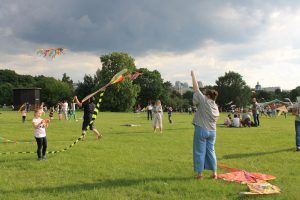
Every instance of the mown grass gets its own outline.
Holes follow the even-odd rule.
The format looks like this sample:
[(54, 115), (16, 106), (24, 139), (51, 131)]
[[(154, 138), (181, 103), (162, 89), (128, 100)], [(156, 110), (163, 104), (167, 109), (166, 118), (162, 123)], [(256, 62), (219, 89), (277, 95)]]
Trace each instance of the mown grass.
[[(247, 186), (235, 183), (228, 183), (222, 180), (213, 180), (206, 178), (200, 181), (193, 178), (192, 151), (193, 128), (191, 115), (177, 113), (173, 115), (173, 124), (167, 124), (167, 115), (164, 116), (164, 131), (162, 135), (153, 133), (150, 122), (146, 118), (145, 114), (119, 113), (99, 113), (95, 126), (105, 135), (99, 142), (90, 131), (86, 141), (80, 142), (67, 152), (52, 155), (48, 155), (48, 161), (38, 161), (35, 154), (0, 155), (0, 199), (243, 199), (238, 192), (247, 191)], [(216, 150), (219, 163), (249, 171), (272, 174), (278, 178), (271, 182), (282, 189), (282, 194), (276, 195), (249, 197), (253, 199), (300, 199), (300, 153), (294, 151), (295, 142), (294, 119), (291, 115), (287, 119), (281, 117), (274, 119), (261, 118), (261, 126), (257, 128), (238, 128), (238, 129), (218, 127), (217, 134)], [(80, 136), (82, 120), (76, 121), (63, 121), (53, 120), (47, 130), (48, 150), (58, 150), (67, 146)], [(33, 140), (33, 129), (31, 125), (32, 113), (28, 113), (28, 119), (25, 124), (21, 123), (20, 113), (9, 111), (1, 111), (0, 118), (0, 137), (23, 141)], [(0, 143), (0, 152), (13, 151), (36, 151), (36, 145), (26, 143), (8, 144)], [(137, 124), (142, 125), (135, 127), (120, 126), (124, 124)], [(210, 177), (210, 172), (205, 172), (206, 177)], [(220, 124), (223, 120), (225, 115), (221, 116)], [(219, 173), (226, 172), (219, 168)]]

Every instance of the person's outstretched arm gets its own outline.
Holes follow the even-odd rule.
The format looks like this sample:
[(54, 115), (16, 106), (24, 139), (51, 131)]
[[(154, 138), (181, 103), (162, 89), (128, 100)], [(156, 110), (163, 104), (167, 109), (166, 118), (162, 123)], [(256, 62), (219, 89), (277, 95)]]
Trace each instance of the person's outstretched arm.
[(192, 80), (193, 88), (195, 92), (199, 90), (198, 82), (197, 82), (193, 71), (191, 71)]
[(80, 102), (79, 101), (76, 95), (74, 98), (74, 102), (80, 107), (82, 107), (82, 103)]

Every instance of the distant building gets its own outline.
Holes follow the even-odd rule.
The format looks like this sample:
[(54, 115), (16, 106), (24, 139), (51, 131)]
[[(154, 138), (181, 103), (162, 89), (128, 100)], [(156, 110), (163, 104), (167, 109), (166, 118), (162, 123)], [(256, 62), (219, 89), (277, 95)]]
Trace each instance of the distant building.
[(267, 92), (275, 92), (276, 90), (280, 90), (281, 92), (281, 88), (277, 86), (275, 87), (265, 87), (261, 89)]
[(175, 91), (176, 91), (182, 95), (188, 91), (193, 91), (193, 89), (189, 87), (188, 83), (184, 82), (186, 83), (179, 82), (181, 81), (176, 81), (175, 84), (175, 88), (174, 86)]
[(41, 88), (16, 88), (18, 89), (13, 89), (13, 104), (15, 109), (19, 109), (24, 103), (29, 103), (34, 108), (40, 105), (40, 94)]
[(73, 83), (72, 85), (74, 90), (76, 90), (78, 87), (78, 83)]
[(204, 86), (202, 82), (200, 81), (198, 81), (198, 84), (199, 88), (204, 88)]
[(259, 83), (258, 81), (255, 87), (255, 91), (261, 91), (262, 90), (268, 92), (275, 92), (276, 90), (280, 90), (281, 92), (281, 88), (279, 86), (269, 87), (262, 87)]

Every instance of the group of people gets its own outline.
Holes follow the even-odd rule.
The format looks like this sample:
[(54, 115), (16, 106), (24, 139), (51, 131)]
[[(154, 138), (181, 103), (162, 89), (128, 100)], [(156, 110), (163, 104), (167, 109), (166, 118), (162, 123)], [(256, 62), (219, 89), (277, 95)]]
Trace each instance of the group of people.
[[(200, 90), (193, 71), (191, 73), (194, 93), (193, 98), (193, 102), (197, 109), (194, 116), (193, 122), (194, 128), (193, 151), (193, 156), (194, 170), (196, 173), (196, 179), (203, 179), (203, 172), (205, 168), (212, 171), (211, 178), (216, 179), (217, 177), (217, 161), (214, 147), (216, 138), (216, 125), (219, 115), (218, 107), (215, 101), (218, 95), (217, 91), (208, 89), (201, 92)], [(32, 124), (35, 130), (35, 137), (37, 142), (38, 148), (37, 150), (38, 160), (46, 159), (47, 142), (45, 129), (49, 126), (49, 121), (41, 119), (42, 109), (39, 109), (34, 112), (34, 119), (32, 120)], [(84, 113), (82, 128), (84, 135), (88, 127), (96, 134), (97, 138), (101, 138), (102, 136), (94, 127), (92, 119), (92, 110), (94, 110), (95, 106), (92, 98), (84, 102), (80, 102), (75, 95), (74, 101), (79, 107), (83, 107)], [(152, 112), (147, 112), (149, 118), (153, 117), (153, 122), (154, 132), (158, 129), (162, 132), (162, 119), (163, 111), (160, 100), (157, 100), (154, 106), (148, 105), (147, 109)], [(296, 142), (297, 150), (300, 151), (300, 103), (293, 105), (293, 114), (296, 115), (295, 125), (296, 133)], [(259, 125), (259, 121), (256, 104), (257, 104), (255, 97), (252, 101), (252, 106), (251, 113), (256, 120), (257, 125)], [(250, 114), (246, 108), (243, 112), (242, 120), (242, 124), (248, 126), (250, 125)], [(234, 119), (237, 118), (235, 115)]]
[[(259, 118), (260, 114), (260, 107), (256, 100), (256, 98), (252, 98), (252, 104), (250, 108), (248, 110), (247, 108), (240, 110), (241, 109), (236, 109), (232, 118), (231, 114), (228, 114), (224, 121), (224, 125), (227, 127), (233, 127), (237, 128), (242, 127), (249, 127), (253, 126), (255, 127), (260, 126), (260, 122)], [(251, 121), (251, 116), (252, 116), (254, 121)]]
[[(34, 112), (34, 117), (32, 121), (32, 125), (34, 128), (34, 134), (37, 144), (37, 152), (38, 160), (46, 160), (47, 141), (46, 134), (46, 128), (48, 128), (50, 120), (44, 119), (41, 118), (44, 112), (42, 104), (41, 107), (37, 108)], [(75, 105), (76, 103), (79, 107), (83, 107), (84, 114), (83, 117), (82, 129), (83, 137), (82, 139), (85, 139), (86, 132), (88, 128), (95, 133), (95, 134), (98, 140), (99, 139), (103, 136), (99, 132), (94, 126), (94, 124), (92, 120), (93, 110), (94, 112), (95, 105), (93, 102), (94, 98), (91, 98), (84, 102), (79, 101), (77, 97), (76, 95), (73, 100), (72, 105), (75, 111)], [(66, 114), (65, 114), (67, 111), (68, 105), (66, 101), (63, 102), (58, 105), (62, 107), (58, 109), (59, 114), (64, 114), (67, 120)], [(50, 110), (50, 116), (51, 114), (51, 108)], [(60, 113), (60, 109), (61, 110), (63, 111)]]

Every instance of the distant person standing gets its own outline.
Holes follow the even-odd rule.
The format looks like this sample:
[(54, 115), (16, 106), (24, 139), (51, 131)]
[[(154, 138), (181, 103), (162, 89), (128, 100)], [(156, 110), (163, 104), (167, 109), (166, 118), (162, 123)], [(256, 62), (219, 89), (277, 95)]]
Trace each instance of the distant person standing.
[(252, 111), (254, 122), (254, 124), (256, 127), (260, 125), (259, 116), (259, 112), (260, 108), (258, 102), (257, 104), (256, 98), (253, 98), (252, 101)]
[(212, 178), (217, 179), (217, 162), (214, 147), (216, 136), (216, 123), (219, 116), (219, 112), (218, 107), (215, 101), (218, 95), (218, 93), (214, 90), (206, 90), (203, 94), (199, 89), (198, 83), (196, 79), (193, 71), (191, 71), (192, 80), (194, 93), (193, 98), (193, 104), (198, 107), (193, 120), (194, 128), (193, 154), (194, 169), (197, 174), (196, 179), (203, 179), (203, 173), (204, 169), (212, 170)]
[(160, 132), (161, 134), (162, 132), (162, 120), (163, 112), (161, 104), (161, 101), (160, 100), (156, 100), (155, 104), (153, 108), (153, 125), (154, 131), (155, 133), (158, 128), (159, 128)]
[(54, 107), (50, 107), (49, 116), (50, 120), (53, 120), (54, 118)]
[(167, 110), (168, 112), (168, 117), (169, 123), (172, 123), (171, 117), (172, 115), (173, 109), (170, 105)]
[(296, 139), (296, 150), (299, 151), (300, 151), (300, 103), (298, 99), (298, 102), (293, 105), (292, 110), (293, 115), (295, 115), (295, 123)]
[(60, 120), (62, 120), (62, 104), (60, 101), (57, 106), (58, 118)]
[(26, 107), (26, 111), (29, 112), (30, 110), (30, 105), (27, 101), (26, 103), (25, 106)]
[(191, 116), (192, 114), (192, 107), (190, 106), (189, 105), (188, 112)]
[(72, 118), (77, 121), (76, 116), (76, 103), (74, 102), (71, 103), (70, 112), (70, 118), (69, 116), (70, 120)]
[(147, 112), (147, 117), (148, 121), (150, 118), (152, 121), (152, 113), (153, 107), (151, 101), (149, 101), (149, 103), (146, 108)]
[(68, 120), (68, 102), (65, 100), (64, 100), (62, 105), (62, 109), (65, 119)]
[(27, 113), (26, 109), (25, 107), (22, 111), (22, 122), (24, 123), (25, 122)]

